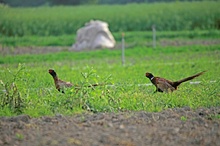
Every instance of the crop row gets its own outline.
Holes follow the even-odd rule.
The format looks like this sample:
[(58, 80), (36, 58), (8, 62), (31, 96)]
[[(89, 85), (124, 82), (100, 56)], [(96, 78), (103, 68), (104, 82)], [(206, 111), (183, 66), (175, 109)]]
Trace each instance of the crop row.
[(129, 31), (147, 31), (151, 30), (152, 25), (155, 25), (157, 30), (167, 31), (174, 30), (214, 29), (220, 29), (220, 11), (218, 2), (210, 1), (211, 2), (185, 2), (165, 3), (143, 4), (114, 5), (83, 6), (69, 7), (71, 6), (29, 8), (12, 8), (4, 6), (0, 6), (0, 36), (21, 36), (30, 35), (49, 36), (53, 35), (54, 36), (68, 34), (73, 34), (88, 21), (97, 19), (105, 21), (109, 23), (110, 30), (114, 32)]

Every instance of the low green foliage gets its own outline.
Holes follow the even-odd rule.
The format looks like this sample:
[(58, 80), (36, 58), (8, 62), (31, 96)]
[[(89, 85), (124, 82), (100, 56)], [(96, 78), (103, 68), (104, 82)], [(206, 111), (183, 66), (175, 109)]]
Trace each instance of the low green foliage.
[(24, 135), (19, 133), (16, 133), (16, 138), (19, 140), (23, 140), (24, 139)]
[(210, 119), (219, 120), (220, 119), (220, 115), (219, 114), (217, 115), (212, 115), (209, 117)]
[[(0, 116), (8, 116), (22, 113), (35, 117), (46, 115), (63, 114), (68, 115), (83, 112), (88, 110), (94, 112), (112, 112), (132, 110), (160, 111), (167, 108), (183, 107), (188, 106), (192, 108), (220, 106), (219, 93), (219, 87), (220, 81), (219, 74), (220, 70), (219, 63), (219, 46), (193, 46), (191, 47), (180, 47), (149, 49), (150, 48), (138, 48), (126, 50), (126, 65), (122, 67), (120, 59), (120, 50), (101, 50), (90, 52), (67, 53), (63, 52), (55, 54), (45, 55), (38, 55), (16, 56), (15, 61), (11, 62), (7, 58), (11, 56), (6, 56), (2, 59), (4, 63), (1, 67), (0, 75), (1, 79), (4, 84), (8, 83), (8, 90), (10, 91), (10, 98), (15, 99), (19, 97), (22, 105), (18, 113), (15, 109), (14, 103), (4, 105), (4, 99), (8, 99), (6, 88), (2, 83), (0, 87), (1, 105)], [(198, 84), (183, 83), (177, 91), (168, 94), (160, 93), (154, 93), (155, 87), (151, 85), (149, 80), (144, 76), (147, 71), (152, 73), (156, 76), (160, 76), (172, 80), (178, 80), (204, 70), (208, 70), (205, 74), (193, 80), (201, 82)], [(75, 87), (65, 89), (65, 94), (58, 92), (55, 88), (53, 80), (47, 70), (53, 68), (61, 79), (71, 82), (81, 88), (77, 89)], [(89, 88), (86, 86), (99, 82), (100, 86)], [(16, 94), (14, 94), (14, 89), (9, 87), (13, 82), (16, 86)], [(42, 58), (36, 60), (34, 59), (43, 56), (47, 59), (42, 62)], [(27, 62), (24, 64), (20, 65), (16, 62)], [(27, 61), (25, 57), (32, 58)], [(59, 56), (67, 56), (63, 58)], [(78, 58), (75, 56), (82, 56)]]
[[(98, 63), (103, 61), (108, 62), (109, 58), (113, 63), (120, 63), (121, 51), (122, 50), (116, 49), (112, 50), (106, 49), (102, 50), (96, 50), (88, 52), (87, 51), (83, 52), (69, 52), (65, 50), (60, 52), (55, 53), (39, 54), (30, 54), (16, 55), (16, 57), (13, 55), (0, 55), (0, 64), (22, 63), (34, 63), (32, 62), (38, 63), (36, 62), (43, 63), (41, 62), (48, 63), (63, 61), (67, 62), (70, 61), (77, 62), (77, 66), (86, 62), (89, 60), (93, 60), (94, 58), (95, 63)], [(145, 57), (147, 55), (151, 56), (151, 57), (156, 55), (157, 56), (161, 54), (178, 55), (177, 53), (182, 53), (187, 52), (190, 54), (193, 52), (198, 52), (203, 53), (201, 52), (220, 50), (218, 45), (205, 46), (200, 45), (196, 45), (194, 46), (186, 46), (178, 47), (174, 46), (162, 47), (158, 47), (155, 49), (151, 47), (134, 47), (125, 50), (125, 56), (128, 57), (128, 61), (135, 60), (137, 60), (137, 56), (141, 57)], [(180, 56), (185, 62), (189, 58), (186, 58)], [(206, 56), (206, 59), (209, 59), (209, 56)], [(154, 58), (151, 61), (155, 62)], [(43, 48), (38, 48), (41, 49)]]
[(180, 119), (183, 121), (186, 121), (187, 119), (187, 117), (183, 116), (182, 115)]

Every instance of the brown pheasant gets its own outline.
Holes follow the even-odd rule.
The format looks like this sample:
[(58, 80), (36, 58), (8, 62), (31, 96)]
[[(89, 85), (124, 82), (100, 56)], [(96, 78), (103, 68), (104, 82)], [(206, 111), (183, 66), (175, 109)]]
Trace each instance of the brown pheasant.
[(177, 90), (177, 88), (181, 83), (194, 79), (194, 78), (199, 76), (203, 74), (205, 71), (198, 73), (194, 75), (183, 79), (178, 81), (173, 82), (164, 78), (158, 77), (154, 77), (152, 73), (148, 73), (147, 71), (146, 76), (146, 77), (150, 79), (153, 85), (155, 85), (156, 89), (155, 93), (156, 92), (174, 92), (172, 91)]
[[(57, 74), (56, 73), (53, 69), (49, 69), (49, 73), (50, 73), (54, 80), (55, 86), (58, 91), (64, 93), (64, 88), (72, 87), (74, 85), (72, 83), (64, 81), (58, 78)], [(89, 87), (93, 87), (101, 85), (99, 84), (93, 84), (91, 85), (87, 86)], [(77, 87), (77, 85), (75, 85), (75, 89), (79, 90), (78, 89), (81, 87)]]
[(49, 73), (50, 73), (54, 80), (55, 86), (58, 91), (64, 93), (64, 90), (62, 89), (66, 88), (71, 87), (74, 85), (72, 83), (60, 80), (57, 75), (55, 71), (53, 69), (49, 69)]

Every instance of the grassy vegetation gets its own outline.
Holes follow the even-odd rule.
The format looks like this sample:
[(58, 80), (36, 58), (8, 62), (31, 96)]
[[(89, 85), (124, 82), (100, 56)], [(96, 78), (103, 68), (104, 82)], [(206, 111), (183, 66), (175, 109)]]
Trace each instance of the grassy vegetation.
[[(128, 110), (135, 110), (158, 111), (168, 108), (181, 107), (188, 106), (192, 108), (218, 106), (220, 106), (219, 95), (219, 84), (220, 80), (219, 75), (219, 56), (220, 58), (219, 46), (208, 47), (203, 46), (201, 50), (198, 50), (199, 46), (194, 46), (190, 47), (179, 47), (151, 49), (147, 48), (126, 49), (126, 65), (121, 67), (120, 54), (120, 50), (100, 50), (93, 52), (79, 52), (72, 53), (62, 52), (55, 54), (18, 56), (14, 57), (15, 61), (10, 62), (10, 56), (2, 57), (4, 64), (1, 65), (1, 70), (0, 74), (1, 78), (0, 95), (1, 110), (0, 115), (12, 115), (24, 113), (34, 116), (61, 114), (71, 114), (85, 111), (81, 107), (97, 112), (114, 112)], [(153, 93), (155, 89), (153, 86), (146, 86), (141, 84), (151, 83), (144, 75), (146, 71), (150, 71), (156, 75), (175, 80), (179, 79), (207, 69), (206, 73), (194, 81), (201, 81), (201, 84), (193, 84), (185, 83), (180, 86), (179, 90), (171, 94)], [(55, 88), (52, 78), (47, 71), (51, 68), (55, 69), (59, 77), (64, 80), (80, 85), (81, 89), (76, 93), (74, 88), (66, 89), (66, 94), (59, 93)], [(85, 86), (93, 83), (102, 83), (106, 85), (90, 89)], [(18, 64), (18, 62), (25, 62), (25, 64)], [(44, 56), (45, 61), (40, 57)]]
[(50, 7), (28, 8), (13, 8), (1, 6), (0, 9), (0, 31), (2, 36), (28, 36), (32, 35), (43, 36), (54, 36), (70, 34), (69, 35), (75, 34), (78, 29), (85, 25), (84, 24), (92, 19), (99, 19), (108, 22), (112, 32), (143, 31), (151, 30), (152, 25), (156, 25), (157, 30), (162, 31), (185, 30), (190, 30), (201, 29), (205, 30), (214, 29), (219, 29), (219, 19), (220, 13), (219, 6), (219, 2), (211, 1), (204, 1), (202, 2), (187, 2), (165, 3), (142, 4), (114, 5), (88, 6), (64, 7)]
[[(165, 47), (159, 44), (156, 49), (151, 48), (152, 33), (151, 32), (151, 27), (154, 23), (157, 28), (157, 42), (168, 39), (173, 41), (178, 40), (188, 41), (195, 40), (218, 40), (220, 35), (219, 26), (219, 21), (220, 11), (218, 2), (206, 2), (185, 2), (150, 4), (137, 5), (137, 4), (105, 6), (50, 7), (28, 8), (12, 8), (0, 6), (0, 41), (1, 49), (16, 49), (16, 47), (47, 46), (71, 46), (74, 41), (76, 30), (82, 26), (91, 19), (100, 19), (108, 22), (115, 38), (118, 43), (120, 43), (121, 37), (121, 32), (125, 32), (125, 39), (127, 47), (125, 51), (126, 61), (125, 67), (121, 65), (121, 51), (117, 49), (111, 50), (106, 49), (102, 50), (78, 52), (68, 52), (67, 49), (57, 53), (39, 54), (24, 54), (20, 55), (4, 54), (0, 54), (0, 116), (8, 116), (20, 114), (28, 114), (34, 117), (45, 115), (80, 113), (89, 110), (95, 112), (114, 112), (128, 110), (135, 110), (158, 111), (168, 108), (182, 107), (187, 106), (194, 108), (203, 107), (220, 106), (219, 90), (220, 80), (219, 76), (220, 68), (220, 47), (218, 43), (210, 45), (197, 45), (173, 46)], [(151, 82), (144, 76), (146, 71), (151, 72), (155, 75), (163, 77), (174, 81), (204, 70), (208, 70), (205, 74), (194, 80), (202, 82), (199, 84), (193, 84), (185, 83), (180, 86), (179, 90), (171, 94), (153, 93), (156, 87), (143, 85)], [(59, 93), (55, 88), (53, 80), (47, 70), (51, 68), (55, 69), (59, 77), (64, 80), (69, 81), (81, 87), (78, 92), (73, 88), (65, 89), (66, 94)], [(102, 83), (102, 85), (95, 88), (86, 88), (93, 83)]]
[[(64, 51), (55, 53), (41, 54), (36, 54), (34, 55), (32, 54), (16, 55), (16, 57), (13, 55), (8, 55), (4, 56), (0, 55), (0, 64), (4, 64), (25, 63), (35, 62), (36, 63), (47, 62), (68, 61), (79, 61), (96, 59), (100, 61), (103, 59), (113, 59), (117, 56), (116, 60), (120, 60), (121, 52), (121, 51), (117, 49), (113, 50), (103, 49), (105, 50), (98, 50), (87, 52), (89, 51), (79, 52), (74, 52)], [(126, 57), (130, 57), (137, 58), (132, 56), (134, 56), (145, 57), (143, 56), (149, 55), (168, 54), (174, 54), (183, 52), (187, 52), (190, 54), (194, 52), (202, 52), (219, 50), (219, 45), (205, 46), (200, 45), (198, 46), (192, 46), (172, 47), (173, 46), (165, 47), (157, 47), (157, 49), (151, 48), (141, 47), (137, 47), (128, 49), (127, 48), (125, 53)], [(95, 61), (96, 64), (99, 61)]]

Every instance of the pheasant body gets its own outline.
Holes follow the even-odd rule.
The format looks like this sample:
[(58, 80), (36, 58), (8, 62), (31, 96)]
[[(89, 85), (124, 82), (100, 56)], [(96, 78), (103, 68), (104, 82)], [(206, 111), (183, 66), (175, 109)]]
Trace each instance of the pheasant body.
[(55, 86), (58, 91), (64, 93), (64, 88), (72, 87), (74, 85), (72, 83), (63, 81), (59, 79), (55, 71), (51, 69), (49, 69), (49, 73), (50, 73), (54, 80)]
[(164, 78), (158, 77), (154, 77), (152, 73), (148, 73), (147, 71), (146, 76), (146, 77), (150, 79), (153, 85), (155, 85), (156, 89), (155, 93), (156, 92), (172, 92), (178, 89), (176, 88), (182, 83), (193, 79), (203, 74), (205, 71), (198, 73), (192, 76), (179, 80), (174, 82), (166, 79)]
[[(53, 77), (56, 89), (60, 92), (64, 93), (64, 88), (72, 87), (74, 85), (72, 83), (64, 81), (58, 78), (57, 74), (56, 73), (53, 69), (49, 69), (49, 71), (48, 71), (51, 75)], [(86, 87), (93, 87), (101, 85), (97, 83), (98, 84), (93, 84)], [(75, 86), (75, 90), (76, 88), (77, 90), (81, 87), (78, 86), (78, 88), (76, 84)]]

